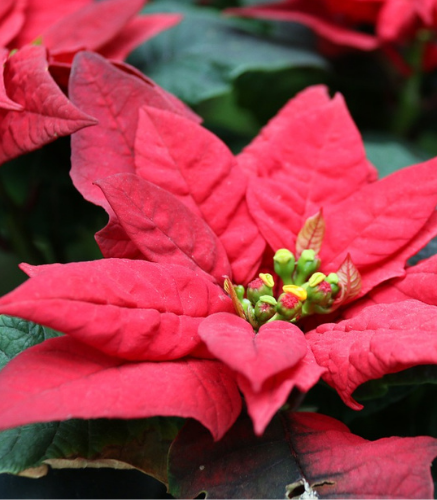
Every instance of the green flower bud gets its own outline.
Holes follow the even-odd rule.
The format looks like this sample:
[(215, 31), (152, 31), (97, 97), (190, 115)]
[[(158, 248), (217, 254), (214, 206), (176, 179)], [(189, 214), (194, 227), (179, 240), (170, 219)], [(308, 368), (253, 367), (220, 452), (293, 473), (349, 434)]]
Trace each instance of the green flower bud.
[(234, 285), (233, 287), (239, 301), (242, 302), (244, 297), (245, 291), (245, 290), (244, 286), (240, 285)]
[(295, 276), (294, 279), (294, 283), (297, 285), (301, 285), (307, 281), (308, 277), (315, 273), (319, 269), (321, 262), (315, 255), (315, 250), (309, 249), (303, 251), (297, 263)]
[(308, 287), (308, 300), (313, 303), (325, 307), (329, 307), (332, 303), (332, 289), (330, 284), (325, 280), (324, 280), (318, 284), (314, 287)]
[(326, 281), (331, 285), (332, 291), (332, 296), (335, 297), (338, 293), (340, 289), (338, 275), (335, 273), (331, 273), (327, 276)]
[(275, 298), (271, 296), (261, 296), (255, 306), (255, 316), (259, 324), (264, 324), (276, 314), (276, 306), (277, 302)]
[(245, 312), (246, 317), (248, 317), (248, 309), (249, 307), (253, 307), (251, 303), (248, 299), (244, 298), (241, 302), (243, 308), (244, 314)]
[(275, 272), (282, 280), (284, 285), (293, 284), (292, 275), (294, 271), (295, 265), (295, 258), (292, 252), (287, 249), (280, 249), (275, 253), (274, 260), (274, 268)]
[(274, 284), (273, 277), (269, 274), (265, 274), (261, 273), (258, 278), (249, 283), (247, 289), (247, 297), (254, 306), (260, 298), (262, 296), (268, 295), (269, 296), (273, 296), (273, 288)]

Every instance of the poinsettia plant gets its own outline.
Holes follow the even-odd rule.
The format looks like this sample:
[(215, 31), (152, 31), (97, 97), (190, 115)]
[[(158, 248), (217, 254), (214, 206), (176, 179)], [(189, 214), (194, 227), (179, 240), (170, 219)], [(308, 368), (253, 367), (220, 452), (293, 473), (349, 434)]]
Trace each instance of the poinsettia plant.
[[(106, 209), (110, 221), (95, 237), (105, 258), (99, 260), (37, 266), (21, 264), (30, 280), (0, 299), (0, 313), (38, 323), (61, 333), (21, 352), (0, 371), (0, 428), (7, 429), (29, 424), (77, 419), (146, 419), (158, 417), (181, 417), (190, 420), (163, 454), (169, 456), (168, 470), (142, 465), (142, 469), (166, 482), (175, 496), (197, 496), (202, 490), (215, 497), (347, 496), (431, 497), (430, 461), (437, 455), (437, 441), (432, 437), (386, 438), (372, 443), (350, 433), (342, 423), (320, 414), (295, 413), (305, 393), (322, 380), (336, 390), (346, 405), (358, 411), (362, 406), (352, 395), (360, 384), (420, 365), (435, 364), (436, 297), (423, 284), (423, 273), (433, 280), (435, 257), (406, 270), (406, 262), (437, 234), (437, 159), (417, 164), (378, 181), (376, 170), (367, 160), (361, 139), (340, 94), (331, 98), (324, 87), (312, 87), (290, 100), (242, 152), (235, 157), (218, 138), (200, 125), (200, 119), (183, 104), (134, 71), (116, 66), (94, 52), (81, 52), (74, 57), (67, 91), (73, 105), (92, 120), (89, 127), (72, 133), (72, 180), (84, 198)], [(136, 466), (137, 443), (123, 444), (127, 462)], [(61, 453), (38, 462), (70, 459)], [(82, 457), (88, 464), (95, 456)]]
[[(222, 16), (213, 8), (254, 2), (187, 2), (180, 16), (177, 2), (158, 0), (144, 11), (145, 0), (80, 0), (61, 4), (43, 0), (24, 0), (0, 6), (1, 78), (0, 264), (7, 278), (11, 265), (4, 265), (4, 249), (17, 248), (28, 280), (0, 298), (0, 471), (39, 478), (51, 468), (88, 467), (135, 468), (161, 481), (175, 497), (255, 498), (362, 497), (418, 498), (433, 497), (430, 463), (437, 455), (437, 434), (431, 423), (434, 412), (432, 392), (423, 383), (436, 381), (436, 255), (409, 260), (437, 235), (437, 159), (421, 160), (410, 154), (407, 168), (397, 171), (394, 150), (385, 161), (392, 174), (379, 180), (342, 96), (319, 84), (290, 97), (313, 80), (314, 67), (330, 71), (303, 31), (294, 27), (286, 37), (263, 28), (264, 24)], [(270, 4), (271, 9), (297, 8), (298, 20), (329, 41), (347, 40), (363, 49), (418, 48), (409, 86), (422, 70), (421, 56), (434, 30), (433, 2), (329, 2)], [(209, 130), (200, 117), (220, 117), (212, 123), (253, 130), (255, 121), (279, 104), (278, 90), (288, 101), (241, 152), (226, 129)], [(122, 62), (133, 47), (177, 23), (150, 45), (142, 45), (131, 60), (195, 107), (195, 112), (136, 68)], [(96, 223), (98, 251), (75, 248), (79, 229)], [(31, 233), (43, 218), (48, 226), (60, 221), (42, 240)], [(362, 112), (370, 114), (369, 95), (362, 91)], [(60, 229), (69, 239), (46, 244)], [(50, 187), (58, 204), (44, 198)], [(371, 25), (372, 34), (360, 32), (362, 24)], [(90, 249), (88, 233), (80, 235)], [(420, 115), (416, 101), (408, 105)]]

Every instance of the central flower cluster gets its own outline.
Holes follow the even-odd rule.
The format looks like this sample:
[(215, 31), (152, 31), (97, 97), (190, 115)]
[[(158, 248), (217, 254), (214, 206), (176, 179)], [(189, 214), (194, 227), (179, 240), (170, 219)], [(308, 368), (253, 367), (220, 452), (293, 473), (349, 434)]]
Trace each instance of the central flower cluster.
[(260, 273), (259, 277), (250, 282), (246, 289), (241, 285), (232, 285), (227, 277), (225, 283), (225, 289), (232, 299), (237, 313), (246, 320), (257, 330), (263, 325), (273, 321), (280, 320), (295, 323), (301, 319), (313, 314), (326, 314), (332, 312), (335, 300), (340, 289), (339, 278), (336, 273), (332, 273), (327, 276), (318, 271), (322, 262), (316, 255), (314, 249), (307, 249), (303, 251), (297, 261), (293, 253), (286, 249), (279, 249), (274, 256), (274, 271), (282, 282), (282, 289), (276, 284), (272, 275), (267, 273)]

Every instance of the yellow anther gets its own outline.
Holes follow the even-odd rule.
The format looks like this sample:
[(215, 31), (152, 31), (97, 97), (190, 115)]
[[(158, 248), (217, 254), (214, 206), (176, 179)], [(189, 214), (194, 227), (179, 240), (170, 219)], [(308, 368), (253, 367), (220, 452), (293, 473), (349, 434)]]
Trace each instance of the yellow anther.
[(286, 293), (289, 293), (295, 296), (301, 301), (303, 301), (307, 299), (307, 291), (303, 288), (299, 286), (295, 285), (284, 285), (282, 290)]
[(263, 282), (265, 285), (271, 288), (273, 288), (275, 283), (272, 275), (268, 273), (261, 273), (260, 272), (259, 277)]
[(315, 287), (323, 281), (324, 281), (326, 277), (327, 276), (320, 272), (317, 272), (313, 274), (308, 281), (309, 286), (311, 287)]

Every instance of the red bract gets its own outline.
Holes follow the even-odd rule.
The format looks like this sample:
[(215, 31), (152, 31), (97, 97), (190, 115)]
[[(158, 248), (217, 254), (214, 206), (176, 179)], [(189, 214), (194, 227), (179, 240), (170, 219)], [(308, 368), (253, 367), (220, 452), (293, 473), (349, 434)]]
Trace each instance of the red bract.
[[(362, 142), (340, 96), (330, 99), (324, 87), (310, 88), (288, 103), (241, 154), (235, 158), (222, 142), (198, 124), (197, 118), (178, 102), (145, 79), (117, 69), (95, 54), (82, 53), (75, 59), (70, 87), (73, 102), (100, 122), (86, 134), (80, 131), (73, 135), (72, 178), (84, 196), (108, 210), (110, 223), (97, 237), (106, 258), (102, 261), (26, 268), (32, 278), (0, 301), (0, 312), (23, 317), (65, 332), (91, 361), (109, 355), (121, 378), (128, 377), (135, 397), (123, 399), (116, 416), (188, 415), (186, 407), (179, 411), (170, 402), (173, 391), (145, 392), (138, 403), (138, 388), (162, 374), (162, 362), (168, 368), (170, 386), (173, 370), (190, 371), (195, 359), (199, 385), (179, 375), (177, 387), (184, 386), (184, 397), (195, 402), (206, 378), (217, 390), (208, 390), (215, 406), (225, 409), (226, 417), (210, 419), (211, 405), (190, 414), (205, 424), (217, 439), (230, 427), (241, 404), (236, 387), (243, 393), (256, 433), (260, 434), (294, 388), (305, 393), (323, 376), (352, 407), (351, 391), (362, 382), (418, 364), (437, 362), (437, 351), (423, 348), (429, 344), (429, 328), (413, 321), (420, 313), (433, 322), (436, 307), (409, 301), (363, 310), (355, 319), (321, 325), (327, 317), (320, 315), (296, 325), (279, 320), (260, 326), (246, 313), (235, 314), (232, 301), (223, 290), (224, 274), (228, 291), (231, 282), (247, 285), (262, 270), (274, 274), (268, 257), (284, 247), (300, 253), (320, 251), (322, 273), (338, 271), (341, 292), (337, 301), (327, 303), (330, 321), (352, 309), (344, 306), (361, 292), (362, 296), (388, 280), (405, 276), (405, 261), (437, 234), (437, 159), (408, 168), (376, 183), (375, 169), (367, 162)], [(30, 397), (25, 391), (12, 398), (5, 392), (10, 383), (26, 385), (28, 357), (41, 365), (47, 348), (57, 369), (50, 377), (50, 388), (61, 387), (56, 418), (109, 416), (108, 405), (102, 398), (88, 398), (85, 406), (80, 394), (87, 371), (77, 370), (78, 383), (68, 388), (68, 404), (63, 404), (65, 382), (70, 376), (51, 344), (45, 343), (21, 355), (0, 374), (2, 410), (12, 417), (0, 425), (9, 427)], [(45, 408), (52, 396), (21, 416), (14, 424), (49, 420), (54, 417)], [(332, 290), (319, 272), (306, 285), (319, 286), (321, 295)], [(90, 391), (107, 390), (106, 372), (92, 379)], [(293, 300), (283, 300), (287, 308), (306, 300), (307, 292), (300, 288)], [(32, 380), (32, 397), (47, 390), (46, 380)], [(415, 318), (394, 320), (396, 309), (401, 316), (409, 310)], [(271, 276), (260, 274), (259, 288), (271, 282)], [(139, 378), (130, 377), (133, 362)], [(311, 330), (310, 323), (318, 326), (305, 336), (302, 330)], [(227, 387), (219, 389), (225, 372)], [(211, 366), (220, 371), (211, 376)], [(147, 375), (141, 376), (142, 362)]]
[(27, 46), (17, 52), (10, 57), (2, 68), (4, 79), (4, 89), (0, 89), (0, 163), (29, 151), (36, 149), (58, 137), (68, 135), (81, 128), (96, 124), (95, 120), (75, 107), (66, 97), (49, 74), (45, 48), (38, 46)]
[(51, 63), (59, 62), (64, 64), (71, 61), (75, 53), (80, 50), (96, 50), (110, 58), (122, 60), (137, 45), (180, 21), (180, 15), (167, 14), (147, 16), (136, 16), (147, 0), (106, 0), (102, 1), (86, 0), (73, 0), (66, 2), (59, 2), (51, 0), (21, 0), (17, 2), (6, 1), (0, 8), (0, 18), (2, 38), (0, 40), (1, 44), (11, 49), (21, 47), (36, 40), (42, 42), (49, 50)]
[[(38, 421), (64, 420), (74, 416), (84, 418), (93, 418), (97, 415), (108, 418), (130, 418), (163, 415), (196, 418), (211, 431), (215, 439), (219, 439), (237, 418), (241, 408), (241, 400), (230, 371), (220, 362), (209, 360), (184, 359), (173, 362), (154, 363), (150, 362), (127, 362), (115, 357), (108, 356), (68, 337), (53, 339), (24, 352), (22, 358), (26, 365), (27, 380), (24, 385), (18, 374), (20, 362), (12, 361), (2, 373), (11, 382), (2, 386), (2, 393), (7, 398), (0, 402), (2, 428)], [(32, 412), (32, 418), (27, 417), (30, 408)]]

